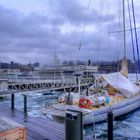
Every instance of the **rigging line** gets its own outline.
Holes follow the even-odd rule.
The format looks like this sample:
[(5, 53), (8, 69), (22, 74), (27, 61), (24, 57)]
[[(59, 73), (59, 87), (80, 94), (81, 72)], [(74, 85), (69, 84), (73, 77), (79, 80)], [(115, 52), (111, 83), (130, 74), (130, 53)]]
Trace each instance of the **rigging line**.
[(91, 3), (91, 0), (89, 0), (88, 4), (87, 11), (84, 18), (84, 23), (82, 32), (81, 39), (79, 46), (79, 51), (81, 49), (83, 41), (83, 38), (84, 34), (87, 21), (87, 19), (90, 7)]
[(137, 69), (136, 60), (135, 55), (134, 42), (133, 34), (132, 27), (132, 23), (130, 9), (130, 5), (129, 0), (127, 0), (128, 7), (129, 17), (130, 28), (131, 36), (132, 45), (133, 53), (133, 57), (136, 70), (136, 78), (138, 82)]
[(138, 62), (138, 67), (140, 73), (140, 63), (139, 65), (140, 61), (139, 52), (138, 43), (138, 39), (137, 35), (136, 24), (135, 13), (133, 0), (131, 0), (132, 6), (132, 10), (133, 12), (132, 11), (133, 15), (134, 26), (135, 32), (136, 46), (137, 50)]
[[(108, 16), (108, 22), (109, 20), (110, 22), (110, 16), (109, 18), (110, 12), (110, 1), (108, 0), (108, 12), (107, 10)], [(111, 38), (109, 33), (109, 43), (108, 45), (110, 49), (111, 49)], [(109, 21), (108, 23), (107, 27), (108, 29), (108, 33), (110, 28), (110, 27)], [(111, 58), (111, 53), (109, 53), (110, 57), (110, 63), (112, 59)], [(111, 50), (111, 51), (112, 51), (113, 50)], [(112, 70), (111, 69), (111, 71), (112, 71)]]
[[(120, 41), (118, 41), (115, 43), (116, 45), (113, 45), (111, 42), (112, 46), (112, 52), (115, 54), (111, 55), (113, 53), (108, 53), (110, 54), (110, 63), (112, 58), (113, 59), (117, 62), (119, 62), (118, 61), (119, 55), (119, 49), (120, 51), (119, 47), (122, 45), (118, 45), (120, 44)], [(120, 17), (121, 13), (120, 15), (121, 9), (120, 4), (121, 6), (120, 1), (121, 0), (119, 0), (116, 7), (114, 11), (114, 14), (118, 13), (118, 15), (119, 22), (118, 22), (120, 27), (121, 23), (120, 20), (121, 22), (121, 15)], [(110, 69), (113, 73), (114, 70), (117, 71), (119, 66), (118, 63), (117, 64), (115, 67), (117, 68), (115, 70), (113, 65), (113, 67), (110, 67)], [(109, 40), (109, 44), (111, 41), (110, 30), (108, 30)], [(117, 40), (121, 40), (118, 38), (121, 36), (117, 35)], [(108, 6), (111, 6), (109, 4), (109, 0), (108, 1)], [(112, 10), (111, 13), (113, 12)], [(115, 46), (119, 46), (117, 47)], [(111, 48), (110, 51), (111, 52)]]
[(122, 0), (123, 4), (123, 29), (124, 33), (123, 31), (124, 39), (124, 43), (123, 41), (124, 45), (124, 57), (126, 60), (126, 38), (125, 25), (126, 27), (125, 22), (125, 0)]
[(100, 0), (100, 4), (99, 2), (100, 5), (99, 12), (100, 10), (99, 15), (99, 23), (98, 30), (99, 34), (97, 40), (98, 38), (97, 45), (98, 49), (97, 47), (97, 52), (98, 58), (97, 59), (98, 65), (100, 61), (99, 58), (100, 60), (100, 49), (101, 45), (100, 47), (101, 39), (100, 33), (101, 29), (101, 23), (102, 21), (101, 20), (103, 7), (103, 0)]
[[(110, 48), (110, 51), (107, 52), (110, 54), (108, 54), (110, 58), (109, 57), (110, 64), (112, 62), (114, 55), (113, 57), (112, 53), (109, 52), (114, 52), (114, 45), (111, 45), (111, 34), (108, 34), (109, 37), (108, 44), (109, 47), (107, 48)], [(108, 9), (108, 20), (109, 22), (110, 20), (110, 15), (109, 17), (110, 13), (110, 0), (108, 0), (108, 7), (107, 5)], [(114, 72), (114, 65), (113, 67), (109, 67), (110, 72)], [(109, 33), (111, 28), (110, 27), (110, 23), (108, 22), (108, 31)], [(115, 11), (117, 11), (118, 10), (116, 6), (116, 8)], [(117, 12), (113, 12), (115, 13)], [(112, 11), (111, 12), (112, 14)], [(117, 47), (116, 48), (117, 50)]]
[[(122, 31), (121, 29), (120, 31), (116, 31), (108, 32), (110, 34), (115, 33), (119, 33), (124, 32), (124, 30)], [(135, 30), (135, 28), (130, 28), (132, 29), (125, 29), (125, 31), (128, 31)], [(140, 29), (140, 27), (136, 27), (136, 29)]]
[[(117, 46), (115, 50), (116, 53), (115, 58), (117, 63), (116, 68), (117, 66), (116, 71), (119, 71), (120, 67), (120, 59), (119, 61), (121, 47), (121, 42), (119, 41), (117, 41), (118, 48)], [(118, 5), (119, 9), (118, 7), (118, 13), (119, 25), (121, 28), (122, 24), (122, 19), (121, 21), (122, 17), (121, 15), (122, 11), (122, 7), (119, 5), (121, 5), (121, 1), (120, 0), (118, 1)], [(117, 39), (120, 40), (121, 40), (120, 35), (117, 35)]]

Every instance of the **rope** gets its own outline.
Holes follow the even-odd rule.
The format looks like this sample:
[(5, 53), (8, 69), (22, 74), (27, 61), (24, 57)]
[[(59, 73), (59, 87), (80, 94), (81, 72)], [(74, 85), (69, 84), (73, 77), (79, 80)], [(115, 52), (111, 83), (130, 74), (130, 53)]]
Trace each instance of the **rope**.
[(134, 27), (135, 31), (134, 29), (135, 33), (136, 45), (137, 50), (138, 62), (138, 69), (140, 73), (140, 63), (139, 65), (140, 61), (139, 53), (138, 42), (137, 34), (136, 25), (135, 14), (134, 7), (133, 0), (131, 0), (132, 4), (132, 9), (133, 17)]
[(83, 39), (84, 34), (87, 21), (87, 18), (89, 11), (91, 3), (91, 0), (89, 0), (86, 14), (85, 15), (83, 29), (81, 39), (79, 46), (79, 52), (81, 48), (82, 47)]
[[(121, 46), (122, 46), (120, 41), (117, 41), (117, 46), (119, 47), (116, 47), (116, 54), (115, 58), (117, 63), (117, 67), (116, 71), (119, 71), (120, 64), (119, 59), (120, 58)], [(119, 24), (118, 22), (119, 26), (120, 28), (122, 25), (122, 16), (121, 15), (122, 11), (122, 7), (119, 5), (121, 5), (121, 1), (118, 1), (118, 8), (119, 6), (118, 10), (118, 14)], [(121, 40), (121, 37), (118, 33), (117, 35), (117, 39), (120, 40)]]
[[(114, 33), (120, 33), (124, 31), (121, 30), (117, 30), (115, 31), (108, 32), (111, 34)], [(136, 30), (133, 28), (129, 29), (125, 29), (125, 31)], [(140, 27), (136, 27), (136, 29), (140, 29)]]
[(132, 27), (132, 23), (130, 11), (130, 7), (129, 4), (130, 6), (129, 0), (127, 0), (128, 7), (129, 15), (129, 21), (130, 25), (131, 39), (132, 43), (133, 55), (134, 62), (136, 70), (136, 78), (138, 82), (137, 69), (136, 60), (135, 55), (134, 42), (133, 34)]
[(95, 117), (93, 113), (93, 137), (96, 138), (96, 128), (95, 121)]
[(100, 60), (100, 49), (101, 45), (100, 47), (101, 38), (100, 34), (101, 30), (101, 20), (103, 7), (103, 0), (100, 0), (100, 4), (99, 2), (100, 6), (99, 11), (99, 24), (98, 28), (99, 26), (98, 31), (99, 34), (97, 39), (98, 39), (97, 45), (98, 49), (97, 47), (97, 54), (98, 56), (97, 61), (99, 65), (100, 61), (99, 58)]
[(123, 31), (124, 41), (124, 58), (126, 58), (126, 35), (125, 26), (126, 28), (125, 21), (125, 0), (123, 0), (123, 27), (124, 33)]
[[(110, 25), (108, 21), (108, 24), (107, 29), (108, 27), (109, 40), (109, 44), (108, 45), (111, 50), (111, 39), (109, 28), (110, 30)], [(108, 9), (107, 13), (108, 15), (108, 20), (109, 22), (110, 20), (110, 16), (109, 18), (110, 12), (110, 4), (109, 0), (108, 1), (108, 7), (107, 5)], [(110, 53), (109, 52), (110, 57), (110, 61), (111, 63), (112, 57), (111, 58), (112, 54)], [(111, 71), (112, 73), (112, 68)], [(111, 52), (113, 51), (109, 51)]]

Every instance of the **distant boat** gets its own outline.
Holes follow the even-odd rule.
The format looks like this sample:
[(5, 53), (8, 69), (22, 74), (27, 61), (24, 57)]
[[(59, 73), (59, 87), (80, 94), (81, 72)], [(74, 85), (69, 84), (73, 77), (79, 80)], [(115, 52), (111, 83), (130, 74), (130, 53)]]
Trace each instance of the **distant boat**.
[[(107, 74), (103, 74), (99, 76), (96, 80), (96, 83), (91, 87), (90, 88), (90, 92), (88, 95), (84, 94), (80, 95), (81, 94), (66, 94), (60, 97), (58, 102), (62, 102), (51, 106), (43, 110), (43, 114), (50, 116), (56, 121), (64, 121), (66, 114), (67, 109), (73, 110), (77, 110), (82, 112), (84, 116), (83, 121), (85, 125), (94, 123), (103, 121), (107, 119), (107, 112), (112, 111), (114, 115), (114, 117), (118, 117), (124, 115), (133, 111), (140, 107), (140, 87), (134, 83), (130, 81), (127, 77), (128, 77), (128, 71), (126, 55), (125, 30), (125, 24), (124, 27), (124, 59), (122, 60), (122, 64), (121, 69), (119, 72)], [(123, 1), (123, 9), (125, 9), (124, 1), (124, 0)], [(123, 23), (124, 21), (125, 20), (123, 16)]]

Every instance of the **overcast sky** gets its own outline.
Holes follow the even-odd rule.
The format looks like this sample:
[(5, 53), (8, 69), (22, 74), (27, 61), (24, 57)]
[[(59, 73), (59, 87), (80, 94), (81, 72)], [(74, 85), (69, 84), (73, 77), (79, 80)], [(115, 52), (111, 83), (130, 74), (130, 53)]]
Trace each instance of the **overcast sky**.
[[(5, 62), (13, 61), (21, 63), (35, 62), (37, 58), (37, 60), (43, 64), (49, 64), (54, 63), (54, 55), (56, 54), (59, 58), (61, 63), (64, 60), (83, 60), (87, 61), (89, 59), (99, 61), (104, 60), (108, 60), (106, 61), (121, 59), (123, 52), (123, 38), (122, 33), (108, 33), (115, 31), (122, 30), (122, 8), (121, 4), (122, 0), (0, 0), (0, 61)], [(137, 26), (138, 27), (140, 23), (140, 18), (139, 20), (140, 12), (140, 0), (134, 0), (135, 9)], [(133, 58), (132, 53), (132, 49), (130, 36), (130, 32), (127, 32), (127, 54), (128, 58)], [(126, 2), (126, 28), (129, 28), (127, 4)], [(79, 50), (80, 43), (82, 48)], [(139, 37), (139, 29), (138, 31), (138, 39)]]

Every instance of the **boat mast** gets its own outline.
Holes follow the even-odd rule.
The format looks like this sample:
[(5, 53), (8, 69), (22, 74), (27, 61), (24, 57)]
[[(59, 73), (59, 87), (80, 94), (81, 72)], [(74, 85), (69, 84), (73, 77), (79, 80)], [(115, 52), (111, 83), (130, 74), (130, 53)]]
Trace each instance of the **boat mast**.
[(126, 38), (125, 25), (125, 2), (126, 1), (122, 0), (123, 2), (123, 27), (124, 33), (123, 31), (124, 35), (123, 33), (124, 39), (123, 41), (125, 42), (123, 42), (124, 48), (124, 58), (126, 61)]
[(128, 78), (128, 68), (126, 56), (126, 36), (125, 23), (125, 0), (122, 0), (123, 6), (123, 42), (124, 52), (124, 56), (121, 67), (121, 71), (120, 71), (122, 75), (123, 75)]

